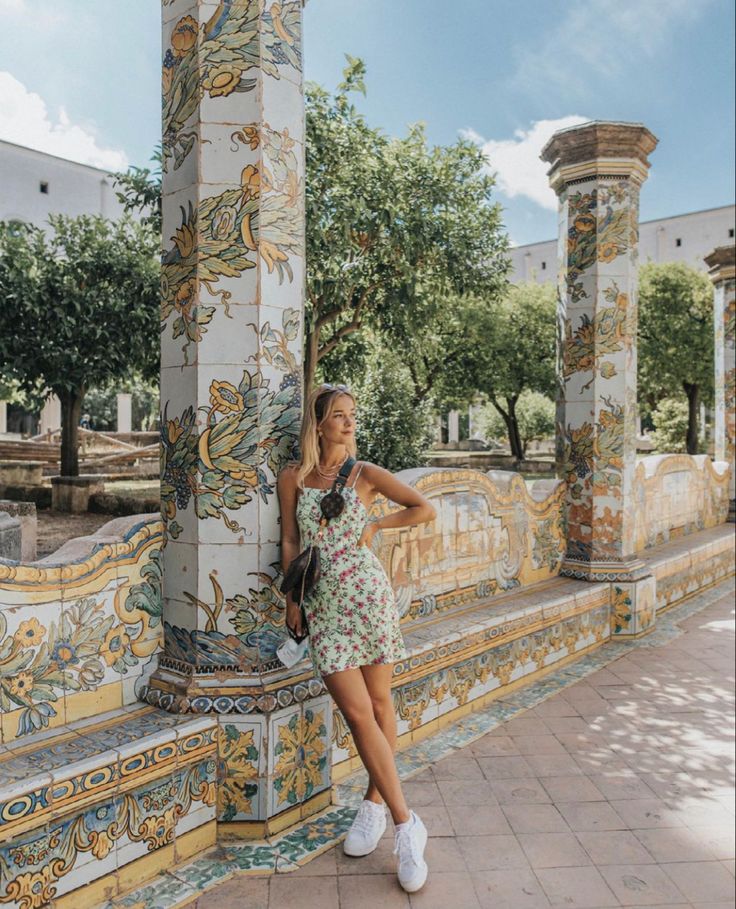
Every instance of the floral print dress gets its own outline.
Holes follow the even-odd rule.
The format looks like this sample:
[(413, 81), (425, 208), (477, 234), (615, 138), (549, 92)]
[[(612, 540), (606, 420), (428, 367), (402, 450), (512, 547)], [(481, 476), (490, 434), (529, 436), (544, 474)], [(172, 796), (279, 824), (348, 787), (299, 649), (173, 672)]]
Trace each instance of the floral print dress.
[(367, 512), (353, 484), (344, 486), (345, 507), (339, 516), (330, 520), (323, 530), (322, 540), (317, 539), (321, 515), (319, 503), (328, 490), (306, 486), (299, 494), (296, 507), (296, 517), (299, 528), (302, 549), (314, 542), (320, 550), (321, 578), (304, 602), (309, 631), (310, 652), (315, 673), (322, 676), (347, 669), (371, 664), (390, 663), (407, 657), (392, 586), (378, 557), (367, 547), (357, 545), (367, 520)]

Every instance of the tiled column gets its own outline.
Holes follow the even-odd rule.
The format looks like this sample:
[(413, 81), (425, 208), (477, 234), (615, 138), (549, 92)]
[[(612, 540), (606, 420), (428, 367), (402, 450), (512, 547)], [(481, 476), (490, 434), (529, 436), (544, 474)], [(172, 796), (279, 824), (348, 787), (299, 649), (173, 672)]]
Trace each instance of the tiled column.
[(329, 801), (330, 703), (306, 663), (287, 672), (275, 657), (275, 648), (284, 636), (284, 605), (275, 588), (280, 557), (276, 475), (294, 451), (301, 416), (302, 332), (304, 277), (304, 119), (301, 42), (302, 1), (263, 3), (256, 0), (163, 0), (163, 256), (162, 283), (162, 506), (165, 534), (163, 561), (163, 612), (165, 651), (146, 696), (150, 703), (175, 711), (220, 714), (219, 820), (250, 836), (282, 828)]
[(736, 433), (736, 245), (718, 247), (705, 258), (714, 286), (715, 379), (716, 416), (715, 433), (715, 458), (730, 463), (731, 469), (729, 489), (729, 521), (736, 521), (736, 479), (735, 475)]
[(567, 551), (562, 573), (583, 579), (615, 581), (633, 602), (632, 617), (618, 633), (644, 631), (636, 625), (636, 590), (626, 587), (645, 575), (644, 566), (635, 553), (635, 507), (633, 489), (636, 449), (636, 367), (638, 220), (639, 191), (650, 167), (647, 158), (658, 140), (641, 124), (594, 121), (555, 133), (542, 151), (542, 159), (550, 163), (549, 179), (559, 198), (558, 442), (566, 480)]

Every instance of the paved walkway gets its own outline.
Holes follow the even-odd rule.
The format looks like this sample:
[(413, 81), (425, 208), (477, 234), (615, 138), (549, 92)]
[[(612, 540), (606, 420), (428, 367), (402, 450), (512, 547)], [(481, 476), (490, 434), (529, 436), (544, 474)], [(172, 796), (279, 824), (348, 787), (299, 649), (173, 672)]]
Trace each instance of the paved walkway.
[(618, 659), (432, 765), (404, 783), (408, 800), (428, 826), (430, 837), (426, 853), (431, 873), (423, 890), (409, 898), (398, 886), (394, 871), (392, 824), (374, 854), (361, 859), (347, 859), (339, 845), (296, 871), (264, 877), (236, 877), (206, 892), (187, 909), (421, 909), (513, 909), (658, 906), (662, 909), (723, 909), (734, 906), (734, 626), (733, 587), (728, 583), (718, 599), (680, 623), (681, 634), (660, 647), (634, 646)]

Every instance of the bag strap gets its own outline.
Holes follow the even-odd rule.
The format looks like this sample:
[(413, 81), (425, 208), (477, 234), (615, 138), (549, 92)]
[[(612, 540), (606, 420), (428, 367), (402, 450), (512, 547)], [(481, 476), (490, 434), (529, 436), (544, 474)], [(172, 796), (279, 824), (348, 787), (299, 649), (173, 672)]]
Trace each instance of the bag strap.
[(331, 491), (332, 492), (336, 491), (339, 487), (340, 492), (344, 486), (356, 462), (356, 460), (351, 456), (349, 456), (342, 466), (338, 474), (333, 483)]

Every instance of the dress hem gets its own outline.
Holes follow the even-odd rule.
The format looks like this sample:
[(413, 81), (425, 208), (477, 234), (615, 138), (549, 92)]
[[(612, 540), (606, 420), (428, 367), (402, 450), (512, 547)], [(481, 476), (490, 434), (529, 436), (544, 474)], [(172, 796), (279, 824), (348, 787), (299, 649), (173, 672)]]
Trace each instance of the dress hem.
[(362, 661), (355, 663), (351, 663), (324, 671), (314, 668), (322, 677), (351, 669), (356, 669), (365, 666), (378, 665), (394, 663), (406, 658), (406, 654), (389, 658), (384, 656), (370, 661)]

